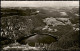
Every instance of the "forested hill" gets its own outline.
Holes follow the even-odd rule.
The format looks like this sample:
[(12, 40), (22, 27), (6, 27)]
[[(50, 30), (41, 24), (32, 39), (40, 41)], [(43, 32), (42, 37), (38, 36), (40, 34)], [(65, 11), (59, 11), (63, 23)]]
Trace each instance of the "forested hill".
[[(16, 7), (13, 7), (9, 8), (1, 8), (1, 17), (2, 15), (1, 20), (1, 34), (0, 36), (4, 38), (9, 38), (5, 40), (11, 39), (12, 40), (16, 40), (20, 38), (21, 37), (28, 36), (29, 34), (38, 33), (50, 33), (55, 35), (59, 37), (59, 41), (55, 43), (57, 48), (58, 47), (60, 46), (62, 48), (66, 48), (71, 47), (75, 46), (78, 47), (78, 37), (77, 37), (79, 33), (78, 34), (79, 28), (79, 9), (74, 7), (72, 8), (66, 8), (64, 7), (63, 9), (59, 8), (55, 9), (57, 8), (49, 8), (45, 7), (41, 8), (43, 7), (39, 8), (27, 8), (29, 7), (25, 8), (27, 7), (21, 8)], [(70, 44), (73, 42), (76, 42), (71, 45), (72, 46), (67, 46), (67, 45), (66, 41), (67, 42)], [(2, 45), (7, 44), (3, 42), (5, 42), (4, 40), (0, 43), (2, 43)], [(65, 45), (63, 45), (63, 42), (64, 44), (66, 43), (66, 46), (67, 47), (64, 47)], [(72, 38), (76, 37), (75, 38), (75, 39)], [(15, 34), (15, 38), (14, 36)], [(60, 45), (61, 43), (62, 45)], [(66, 24), (67, 23), (69, 24)], [(69, 37), (66, 37), (67, 36)], [(54, 47), (54, 44), (53, 45)], [(74, 44), (76, 45), (73, 45)]]

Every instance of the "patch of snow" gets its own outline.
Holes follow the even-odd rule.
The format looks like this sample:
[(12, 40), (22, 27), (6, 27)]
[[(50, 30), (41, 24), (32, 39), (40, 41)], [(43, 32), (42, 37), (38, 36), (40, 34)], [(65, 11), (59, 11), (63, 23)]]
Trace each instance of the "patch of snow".
[(72, 24), (72, 26), (76, 26), (76, 24)]
[(49, 28), (48, 27), (48, 31), (50, 32), (54, 29)]
[(41, 11), (36, 11), (38, 13)]
[(68, 25), (72, 24), (70, 20), (68, 19), (70, 18), (56, 18), (56, 19), (65, 23), (66, 24), (70, 24)]
[(53, 30), (56, 32), (59, 30), (55, 29)]
[(75, 31), (79, 31), (79, 27), (78, 29), (77, 27)]
[(67, 16), (67, 13), (65, 12), (61, 12), (59, 13), (63, 16)]
[(27, 19), (30, 20), (32, 19)]
[(79, 28), (77, 28), (73, 27), (73, 30), (78, 31), (79, 31)]
[(36, 47), (29, 47), (29, 49), (38, 50), (40, 50)]
[(42, 28), (42, 30), (48, 29), (49, 26), (44, 26), (46, 27)]
[(8, 46), (6, 47), (2, 48), (5, 50), (6, 50), (11, 47)]
[(79, 16), (79, 14), (74, 14), (77, 16)]
[[(68, 19), (65, 19), (65, 18), (59, 18), (59, 19), (58, 18), (53, 18), (54, 17), (46, 18), (42, 21), (46, 23), (46, 25), (53, 25), (53, 26), (57, 26), (57, 25), (66, 25), (62, 22), (61, 21), (66, 21), (67, 20), (68, 21)], [(66, 23), (66, 24), (70, 24), (70, 22)], [(60, 20), (60, 21), (59, 20)]]

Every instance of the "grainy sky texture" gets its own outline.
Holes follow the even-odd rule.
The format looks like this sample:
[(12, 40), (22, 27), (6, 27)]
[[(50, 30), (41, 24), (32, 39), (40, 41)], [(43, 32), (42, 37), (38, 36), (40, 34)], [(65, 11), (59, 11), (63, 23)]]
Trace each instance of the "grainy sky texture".
[(1, 1), (1, 7), (48, 7), (61, 6), (79, 6), (79, 1)]

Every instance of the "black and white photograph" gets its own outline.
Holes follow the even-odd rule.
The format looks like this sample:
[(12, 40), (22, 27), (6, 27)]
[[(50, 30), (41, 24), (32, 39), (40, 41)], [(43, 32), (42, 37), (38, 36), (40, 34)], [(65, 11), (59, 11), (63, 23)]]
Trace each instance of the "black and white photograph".
[(79, 43), (79, 1), (1, 1), (1, 25), (0, 29), (1, 27), (0, 42), (0, 50), (3, 51), (35, 51), (33, 50), (42, 51), (51, 51), (49, 50), (56, 51), (78, 51), (80, 50)]

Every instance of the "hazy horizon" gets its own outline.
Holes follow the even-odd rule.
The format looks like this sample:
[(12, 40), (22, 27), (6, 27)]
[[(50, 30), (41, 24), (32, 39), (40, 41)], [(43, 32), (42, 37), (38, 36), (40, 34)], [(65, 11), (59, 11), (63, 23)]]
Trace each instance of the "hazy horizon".
[(79, 6), (79, 1), (1, 1), (1, 7), (56, 7), (54, 6), (58, 7), (69, 6)]

